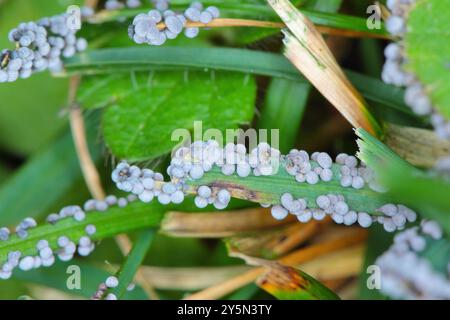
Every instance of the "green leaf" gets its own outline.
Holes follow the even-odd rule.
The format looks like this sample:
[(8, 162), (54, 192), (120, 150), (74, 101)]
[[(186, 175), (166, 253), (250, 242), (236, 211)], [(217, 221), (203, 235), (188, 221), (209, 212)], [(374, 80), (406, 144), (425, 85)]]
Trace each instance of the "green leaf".
[(278, 299), (283, 300), (339, 300), (339, 297), (335, 293), (313, 278), (300, 270), (291, 267), (279, 266), (269, 267), (268, 272), (260, 278), (259, 278), (257, 282), (260, 287)]
[(110, 292), (116, 295), (120, 299), (126, 294), (128, 286), (133, 280), (136, 273), (138, 269), (142, 263), (152, 243), (154, 236), (154, 230), (144, 230), (139, 233), (133, 245), (132, 249), (118, 273), (119, 285), (115, 288), (110, 290)]
[[(128, 48), (100, 49), (80, 54), (66, 61), (66, 68), (69, 73), (86, 74), (111, 73), (129, 70), (185, 70), (189, 69), (202, 70), (208, 69), (232, 71), (266, 76), (308, 83), (304, 77), (289, 62), (283, 55), (253, 50), (226, 48), (191, 48), (169, 47), (130, 47)], [(407, 114), (412, 115), (411, 110), (403, 102), (403, 90), (384, 84), (380, 80), (347, 70), (346, 75), (364, 97), (371, 101), (378, 102)]]
[(362, 129), (358, 129), (356, 132), (359, 137), (358, 144), (360, 148), (359, 157), (363, 161), (377, 173), (379, 179), (389, 190), (389, 194), (397, 201), (416, 209), (424, 217), (438, 221), (447, 233), (450, 234), (450, 221), (449, 217), (450, 207), (450, 182), (438, 176), (420, 170), (414, 167), (402, 159), (390, 149), (381, 142)]
[(406, 55), (408, 60), (407, 68), (414, 73), (425, 87), (432, 101), (435, 108), (446, 117), (450, 119), (450, 21), (448, 17), (450, 5), (450, 0), (420, 0), (414, 5), (408, 17), (408, 31), (405, 36)]
[[(68, 128), (64, 135), (53, 142), (34, 156), (17, 171), (6, 180), (0, 189), (0, 224), (3, 225), (14, 223), (27, 216), (38, 217), (44, 214), (55, 208), (55, 202), (63, 198), (66, 201), (70, 200), (68, 194), (83, 180), (76, 152), (74, 147), (70, 130)], [(97, 138), (97, 132), (98, 118), (94, 114), (86, 120), (87, 138), (89, 142), (91, 155), (96, 162), (101, 158), (101, 153), (96, 144)], [(85, 188), (78, 187), (77, 192), (78, 195), (86, 195)]]
[[(104, 112), (102, 126), (106, 143), (116, 157), (132, 160), (143, 160), (152, 159), (167, 153), (179, 142), (177, 136), (174, 142), (171, 136), (175, 129), (192, 129), (195, 121), (202, 121), (203, 131), (212, 128), (221, 130), (237, 128), (238, 125), (247, 124), (252, 120), (256, 93), (256, 86), (252, 77), (248, 75), (220, 72), (178, 72), (160, 73), (138, 72), (140, 73), (125, 74), (119, 77), (114, 75), (109, 77), (110, 81), (96, 78), (100, 83), (112, 89), (112, 100), (98, 100), (96, 105), (112, 103)], [(81, 90), (81, 101), (87, 101)], [(99, 98), (109, 96), (101, 94)]]

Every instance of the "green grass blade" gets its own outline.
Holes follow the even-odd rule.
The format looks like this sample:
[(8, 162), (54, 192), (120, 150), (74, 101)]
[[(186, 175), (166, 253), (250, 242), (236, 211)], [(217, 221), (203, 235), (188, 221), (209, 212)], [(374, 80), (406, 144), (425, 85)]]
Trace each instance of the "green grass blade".
[[(101, 49), (83, 53), (67, 60), (65, 64), (68, 74), (91, 74), (120, 72), (134, 70), (185, 70), (190, 69), (211, 70), (223, 70), (240, 72), (272, 77), (306, 83), (306, 79), (290, 63), (283, 55), (266, 52), (229, 48), (210, 48), (150, 47), (130, 47), (125, 48)], [(395, 87), (383, 84), (381, 80), (366, 76), (346, 70), (346, 75), (365, 98), (382, 104), (410, 115), (412, 111), (403, 103), (403, 91)]]
[(364, 97), (369, 100), (375, 102), (382, 104), (388, 107), (409, 115), (415, 115), (409, 107), (407, 107), (404, 101), (404, 90), (400, 88), (385, 84), (377, 78), (371, 77), (354, 71), (346, 70), (346, 74), (350, 80)]
[(120, 299), (126, 294), (128, 285), (132, 282), (136, 273), (138, 269), (142, 263), (149, 249), (154, 237), (154, 230), (144, 230), (139, 233), (133, 245), (132, 249), (118, 273), (117, 277), (119, 281), (119, 285), (115, 288), (110, 290), (110, 292), (116, 295)]
[(146, 228), (158, 227), (164, 212), (161, 206), (156, 203), (149, 204), (137, 203), (132, 203), (124, 208), (115, 207), (111, 207), (105, 212), (95, 212), (89, 213), (84, 221), (78, 222), (71, 218), (67, 218), (58, 222), (54, 225), (44, 224), (30, 230), (27, 239), (20, 239), (16, 235), (12, 235), (9, 240), (0, 242), (0, 264), (6, 261), (8, 253), (12, 251), (18, 251), (22, 252), (22, 256), (36, 256), (38, 253), (36, 249), (36, 245), (39, 240), (44, 239), (48, 241), (50, 247), (54, 250), (58, 250), (57, 239), (62, 236), (66, 236), (73, 242), (78, 243), (79, 239), (85, 235), (85, 229), (87, 225), (92, 224), (96, 226), (96, 233), (90, 237), (94, 241), (99, 240), (135, 230)]
[(294, 146), (298, 133), (311, 89), (311, 85), (305, 83), (297, 82), (281, 79), (273, 79), (268, 89), (265, 104), (261, 112), (261, 116), (258, 121), (257, 127), (261, 129), (279, 129), (279, 135), (281, 138), (279, 149), (282, 153), (286, 153)]
[(338, 12), (342, 4), (343, 0), (312, 0), (310, 5), (314, 11), (325, 12), (333, 13)]
[(359, 128), (356, 132), (360, 138), (358, 144), (360, 148), (359, 157), (362, 160), (377, 173), (380, 179), (389, 189), (389, 194), (398, 201), (417, 209), (425, 217), (437, 220), (446, 231), (450, 235), (450, 221), (448, 212), (450, 212), (450, 182), (439, 177), (422, 171), (414, 167), (402, 159), (390, 149), (381, 142), (363, 130)]
[(377, 258), (387, 250), (391, 245), (393, 240), (394, 234), (389, 234), (385, 231), (381, 225), (377, 225), (370, 229), (367, 244), (367, 248), (366, 252), (363, 266), (362, 271), (359, 276), (359, 288), (358, 293), (359, 299), (368, 300), (382, 300), (387, 298), (378, 290), (374, 289), (369, 289), (369, 286), (367, 285), (367, 281), (372, 274), (367, 272), (366, 272), (368, 267), (375, 264)]
[(229, 176), (223, 175), (219, 169), (215, 167), (202, 178), (198, 180), (190, 180), (186, 183), (191, 187), (189, 191), (195, 194), (196, 190), (199, 186), (206, 185), (212, 187), (225, 188), (230, 191), (233, 197), (259, 203), (268, 204), (279, 204), (281, 196), (285, 193), (290, 193), (296, 198), (304, 198), (308, 203), (308, 208), (317, 208), (316, 199), (318, 196), (326, 194), (336, 194), (343, 195), (352, 210), (359, 212), (366, 212), (373, 215), (381, 215), (375, 210), (390, 200), (384, 195), (373, 191), (367, 186), (358, 190), (351, 188), (345, 188), (341, 186), (338, 178), (340, 167), (333, 165), (333, 180), (329, 182), (320, 182), (314, 185), (296, 182), (294, 177), (289, 175), (283, 168), (277, 174), (269, 176), (249, 176), (245, 178), (241, 178), (235, 175)]
[(227, 300), (247, 300), (252, 299), (252, 297), (256, 295), (260, 289), (254, 282), (243, 287), (226, 297)]

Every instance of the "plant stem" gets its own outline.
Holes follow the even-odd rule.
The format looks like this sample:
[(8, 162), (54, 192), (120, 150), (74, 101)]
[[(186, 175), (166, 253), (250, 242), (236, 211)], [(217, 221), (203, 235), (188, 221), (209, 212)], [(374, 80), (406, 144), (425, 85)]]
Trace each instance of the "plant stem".
[(81, 109), (75, 104), (76, 98), (76, 93), (80, 80), (80, 76), (74, 76), (70, 78), (69, 96), (70, 116), (70, 122), (74, 144), (79, 160), (80, 166), (82, 170), (85, 182), (92, 196), (96, 199), (105, 199), (105, 193), (102, 187), (100, 177), (93, 161), (90, 155), (87, 143), (83, 117)]
[(139, 268), (143, 261), (149, 249), (154, 237), (154, 230), (144, 230), (139, 233), (136, 239), (134, 244), (121, 268), (117, 274), (119, 281), (119, 286), (111, 290), (119, 299), (125, 294), (128, 286), (133, 280), (139, 271)]
[[(199, 22), (187, 21), (186, 26), (188, 28), (192, 27), (205, 28), (236, 27), (247, 27), (268, 28), (281, 29), (287, 26), (281, 22), (265, 21), (245, 19), (219, 18), (214, 20), (207, 24)], [(351, 37), (355, 38), (362, 37), (374, 38), (383, 39), (391, 39), (390, 35), (379, 34), (335, 28), (324, 26), (316, 26), (318, 31), (324, 34), (336, 36)], [(163, 21), (157, 25), (159, 29), (163, 30), (167, 27)]]
[[(365, 19), (357, 17), (324, 12), (311, 11), (305, 8), (300, 10), (321, 28), (326, 27), (321, 30), (325, 33), (349, 36), (362, 36), (380, 38), (389, 38), (390, 36), (384, 29), (376, 30), (367, 30)], [(221, 14), (225, 17), (240, 19), (244, 21), (251, 21), (250, 19), (261, 21), (263, 25), (248, 26), (253, 27), (274, 27), (272, 23), (278, 23), (278, 17), (270, 7), (264, 4), (250, 4), (230, 3), (224, 0), (220, 5)], [(107, 10), (100, 11), (94, 16), (87, 19), (88, 23), (97, 24), (115, 21), (123, 21), (127, 19), (131, 19), (138, 14), (146, 12), (146, 8), (139, 8), (135, 9)], [(172, 10), (180, 12), (186, 9), (189, 4), (189, 0), (184, 3), (177, 3), (172, 6)], [(207, 0), (203, 5), (218, 5), (217, 1), (208, 3)], [(247, 22), (236, 26), (241, 27), (247, 27)], [(284, 27), (281, 23), (278, 28)], [(267, 22), (269, 26), (264, 25)], [(221, 17), (218, 21), (223, 20)], [(226, 27), (230, 25), (222, 25)], [(221, 24), (216, 27), (221, 27)]]
[[(92, 196), (97, 200), (101, 200), (105, 198), (106, 194), (102, 186), (100, 176), (90, 154), (86, 137), (84, 121), (81, 109), (79, 107), (76, 103), (76, 95), (81, 79), (80, 75), (76, 75), (70, 78), (68, 101), (70, 108), (71, 106), (70, 117), (70, 121), (73, 139), (81, 168), (83, 173), (84, 179)], [(127, 255), (131, 249), (131, 242), (127, 235), (117, 235), (115, 239), (123, 255)], [(138, 277), (144, 285), (143, 288), (150, 297), (157, 299), (158, 297), (156, 293), (151, 286), (138, 271)], [(98, 0), (85, 0), (85, 5), (94, 8), (98, 5)]]

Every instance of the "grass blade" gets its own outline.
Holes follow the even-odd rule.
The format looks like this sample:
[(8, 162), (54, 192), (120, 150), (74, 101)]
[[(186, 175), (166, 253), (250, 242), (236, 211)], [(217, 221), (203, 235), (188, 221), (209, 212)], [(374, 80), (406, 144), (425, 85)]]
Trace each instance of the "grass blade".
[(116, 295), (120, 299), (124, 296), (127, 291), (127, 287), (133, 280), (138, 269), (142, 263), (149, 249), (154, 237), (154, 230), (144, 230), (139, 233), (135, 241), (132, 249), (118, 273), (117, 277), (119, 280), (119, 285), (115, 288), (110, 290), (110, 292)]
[(388, 124), (386, 127), (384, 143), (391, 148), (404, 159), (415, 166), (427, 168), (433, 168), (439, 159), (446, 157), (450, 152), (450, 141), (439, 139), (434, 131), (409, 127), (399, 126)]
[(437, 220), (448, 234), (450, 234), (450, 221), (448, 213), (450, 210), (450, 182), (444, 179), (422, 171), (414, 167), (401, 158), (381, 142), (362, 129), (358, 129), (356, 132), (360, 139), (358, 143), (360, 150), (358, 155), (362, 161), (366, 162), (377, 174), (381, 182), (389, 188), (389, 193), (392, 197), (410, 207), (418, 209), (422, 216), (431, 219)]
[[(125, 48), (99, 49), (80, 54), (66, 60), (65, 65), (68, 74), (82, 74), (87, 75), (92, 74), (122, 72), (133, 70), (146, 70), (150, 71), (157, 70), (221, 70), (241, 72), (307, 83), (306, 79), (292, 65), (283, 55), (266, 52), (231, 48), (210, 48), (150, 47), (130, 47)], [(403, 90), (384, 84), (380, 80), (350, 71), (346, 71), (346, 75), (359, 91), (368, 99), (385, 105), (411, 115), (411, 110), (403, 102)]]
[(285, 170), (280, 170), (276, 175), (268, 176), (249, 176), (244, 179), (237, 176), (226, 176), (221, 173), (220, 169), (214, 168), (210, 171), (201, 179), (187, 181), (190, 190), (194, 195), (198, 186), (207, 185), (211, 187), (224, 188), (230, 191), (232, 197), (265, 204), (279, 204), (281, 196), (285, 193), (290, 193), (296, 198), (303, 198), (307, 200), (308, 204), (308, 208), (318, 208), (315, 199), (319, 196), (325, 194), (339, 194), (344, 196), (352, 210), (378, 215), (377, 209), (389, 201), (386, 195), (373, 191), (367, 186), (359, 190), (341, 187), (339, 180), (336, 177), (340, 176), (339, 167), (335, 165), (332, 169), (334, 173), (334, 177), (332, 181), (324, 183), (322, 182), (315, 185), (310, 185), (296, 182), (294, 177), (289, 175)]
[(355, 89), (345, 75), (332, 54), (323, 38), (308, 18), (301, 14), (288, 0), (268, 0), (268, 2), (286, 24), (290, 31), (285, 31), (285, 55), (305, 76), (335, 107), (353, 126), (357, 128), (361, 127), (378, 136), (382, 134), (381, 128), (373, 116), (369, 113), (366, 103), (360, 94)]
[(227, 237), (247, 232), (269, 230), (282, 226), (290, 222), (288, 219), (281, 221), (277, 221), (272, 218), (268, 209), (256, 208), (242, 210), (210, 213), (198, 213), (194, 214), (178, 212), (168, 212), (161, 223), (160, 231), (164, 234), (174, 237), (219, 238)]
[(95, 212), (89, 213), (84, 221), (78, 222), (71, 218), (67, 218), (54, 225), (44, 224), (29, 231), (29, 236), (25, 239), (20, 239), (16, 235), (12, 235), (9, 240), (0, 242), (0, 264), (6, 261), (8, 253), (12, 251), (18, 251), (22, 252), (22, 256), (36, 256), (38, 253), (36, 249), (37, 242), (42, 239), (46, 239), (49, 243), (49, 247), (54, 250), (58, 250), (57, 239), (62, 236), (66, 236), (73, 242), (78, 243), (79, 239), (85, 235), (85, 229), (87, 225), (92, 224), (96, 226), (96, 233), (91, 236), (91, 240), (96, 241), (123, 233), (145, 228), (158, 227), (163, 216), (163, 207), (157, 204), (131, 203), (126, 208), (111, 207), (105, 212)]
[(298, 133), (311, 89), (309, 84), (280, 79), (273, 79), (268, 89), (266, 102), (261, 112), (261, 116), (258, 122), (257, 127), (261, 129), (280, 129), (279, 135), (284, 138), (280, 142), (279, 148), (281, 152), (286, 153), (294, 146)]
[(269, 270), (261, 277), (257, 280), (257, 284), (263, 289), (280, 300), (339, 300), (339, 297), (335, 293), (307, 274), (297, 269), (280, 265), (274, 265), (269, 267)]

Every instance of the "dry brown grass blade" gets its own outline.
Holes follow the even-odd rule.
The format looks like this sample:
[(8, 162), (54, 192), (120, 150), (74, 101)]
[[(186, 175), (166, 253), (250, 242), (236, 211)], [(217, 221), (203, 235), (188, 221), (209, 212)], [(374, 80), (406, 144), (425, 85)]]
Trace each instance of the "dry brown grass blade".
[(324, 281), (355, 276), (360, 274), (364, 259), (364, 255), (366, 247), (363, 243), (356, 246), (336, 252), (327, 255), (302, 264), (302, 271), (312, 276), (320, 281)]
[(96, 8), (98, 4), (99, 0), (85, 0), (84, 3), (85, 6), (90, 6), (88, 7)]
[(150, 281), (155, 288), (163, 290), (180, 290), (191, 291), (203, 289), (237, 276), (250, 270), (253, 267), (245, 266), (208, 267), (200, 267), (178, 268), (145, 266), (141, 266), (140, 270), (144, 277)]
[[(345, 287), (350, 280), (351, 282), (351, 279), (347, 278), (343, 278), (339, 279), (334, 279), (323, 281), (322, 284), (336, 293)], [(339, 294), (338, 293), (339, 298), (341, 298)]]
[[(348, 248), (319, 257), (301, 265), (301, 270), (320, 281), (325, 281), (337, 279), (342, 279), (356, 276), (360, 273), (363, 262), (366, 245), (364, 244), (360, 244)], [(261, 266), (270, 268), (279, 265), (279, 263), (269, 260), (248, 256), (241, 253), (231, 255), (231, 256), (240, 258), (247, 262), (248, 265)]]
[(378, 1), (376, 1), (375, 4), (376, 5), (380, 8), (381, 16), (381, 17), (384, 21), (388, 19), (391, 14), (390, 10), (384, 5), (382, 4)]
[(224, 212), (202, 213), (196, 213), (170, 212), (166, 214), (161, 224), (160, 231), (165, 234), (176, 237), (216, 238), (230, 237), (240, 233), (271, 229), (282, 226), (294, 221), (294, 217), (280, 221), (273, 219), (268, 209), (260, 208), (252, 208), (240, 210)]
[(277, 258), (289, 252), (296, 247), (303, 243), (317, 233), (326, 222), (312, 221), (306, 224), (303, 224), (296, 222), (281, 229), (268, 231), (250, 235), (233, 237), (227, 240), (227, 245), (230, 253), (235, 252), (239, 252), (246, 255), (271, 259)]
[(434, 167), (438, 159), (447, 156), (450, 152), (450, 141), (439, 139), (433, 131), (429, 130), (400, 126), (390, 124), (386, 128), (386, 133), (384, 142), (398, 154), (407, 161), (416, 166), (430, 168)]
[[(301, 269), (302, 264), (329, 253), (333, 252), (359, 244), (365, 241), (367, 237), (367, 232), (355, 228), (352, 233), (344, 237), (327, 241), (322, 243), (316, 244), (306, 248), (298, 250), (278, 260), (278, 262), (288, 266), (294, 266)], [(263, 267), (258, 267), (236, 277), (186, 297), (187, 300), (207, 300), (218, 299), (256, 280), (265, 270)]]
[(327, 227), (323, 232), (317, 233), (314, 237), (310, 239), (309, 244), (317, 244), (330, 241), (341, 239), (347, 237), (352, 237), (355, 233), (360, 232), (367, 234), (367, 230), (361, 228), (356, 226), (348, 226), (350, 227), (334, 224), (336, 223), (330, 223)]
[(26, 284), (29, 293), (30, 294), (18, 297), (18, 300), (43, 300), (48, 301), (52, 300), (61, 301), (82, 300), (86, 300), (85, 298), (77, 295), (75, 293), (73, 294), (56, 289), (50, 288), (42, 285), (32, 284)]
[(367, 131), (376, 136), (381, 136), (382, 131), (380, 126), (372, 115), (368, 111), (366, 102), (346, 77), (320, 33), (311, 21), (302, 14), (287, 0), (268, 0), (268, 2), (284, 22), (290, 31), (285, 30), (285, 55), (294, 65), (341, 114), (356, 128), (363, 128)]
[(359, 279), (358, 277), (354, 277), (347, 280), (343, 285), (338, 288), (334, 289), (331, 286), (327, 285), (330, 288), (334, 290), (338, 294), (342, 301), (343, 300), (354, 300), (358, 299), (359, 295)]

